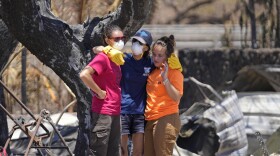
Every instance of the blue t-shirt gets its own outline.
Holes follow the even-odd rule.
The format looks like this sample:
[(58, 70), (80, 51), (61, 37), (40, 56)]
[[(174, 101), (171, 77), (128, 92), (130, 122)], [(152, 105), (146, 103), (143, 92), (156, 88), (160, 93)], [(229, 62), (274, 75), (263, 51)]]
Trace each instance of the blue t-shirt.
[(146, 91), (146, 87), (147, 79), (151, 71), (155, 68), (153, 63), (150, 57), (142, 58), (139, 60), (135, 60), (132, 55), (133, 54), (129, 54), (125, 53), (125, 58), (124, 56), (125, 62), (121, 67), (122, 76), (121, 81), (121, 92), (122, 96), (121, 103), (121, 114), (144, 114), (144, 112), (146, 104), (146, 98), (147, 96)]

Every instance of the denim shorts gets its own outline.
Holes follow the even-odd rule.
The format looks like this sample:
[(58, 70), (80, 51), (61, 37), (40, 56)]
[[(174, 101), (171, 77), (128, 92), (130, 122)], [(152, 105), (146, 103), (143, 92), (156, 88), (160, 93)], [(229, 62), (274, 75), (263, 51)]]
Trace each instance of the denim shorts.
[(144, 133), (144, 121), (145, 123), (144, 115), (142, 114), (122, 114), (121, 117), (122, 133), (122, 135), (129, 134), (140, 133)]

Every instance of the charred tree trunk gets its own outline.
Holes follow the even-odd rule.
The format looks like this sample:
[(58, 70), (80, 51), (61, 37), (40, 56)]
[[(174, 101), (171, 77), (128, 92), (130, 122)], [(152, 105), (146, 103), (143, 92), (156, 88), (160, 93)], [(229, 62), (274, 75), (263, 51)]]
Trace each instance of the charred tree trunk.
[(276, 37), (275, 44), (275, 48), (279, 48), (280, 46), (280, 0), (276, 0), (276, 7), (277, 13), (276, 18), (277, 16), (276, 23), (277, 21), (276, 26)]
[(26, 69), (27, 57), (26, 59), (27, 55), (27, 50), (25, 47), (22, 51), (22, 58), (21, 60), (22, 66), (21, 79), (22, 77), (21, 82), (21, 99), (24, 104), (27, 105), (27, 101), (26, 86)]
[[(0, 19), (0, 52), (0, 71), (2, 70), (8, 61), (9, 58), (13, 52), (15, 48), (18, 43), (18, 42), (14, 37), (9, 31), (5, 23)], [(1, 15), (0, 13), (0, 17), (1, 19)], [(1, 2), (0, 5), (1, 7)]]
[(249, 14), (251, 21), (251, 45), (252, 43), (251, 47), (254, 49), (255, 49), (259, 46), (257, 46), (257, 41), (256, 36), (257, 36), (256, 32), (257, 34), (256, 27), (256, 22), (255, 13), (254, 0), (249, 0)]
[[(9, 32), (7, 27), (1, 19), (0, 20), (0, 56), (1, 54), (0, 61), (0, 71), (4, 68), (8, 60), (8, 59), (14, 50), (18, 42), (15, 39)], [(4, 146), (8, 136), (8, 132), (7, 117), (5, 112), (1, 109), (0, 110), (0, 146)], [(3, 87), (1, 85), (0, 88), (0, 104), (4, 106), (6, 108), (4, 97)], [(7, 149), (7, 152), (10, 153), (9, 149)], [(0, 75), (0, 79), (2, 79), (2, 75)]]
[(88, 136), (90, 131), (90, 117), (91, 95), (89, 90), (82, 82), (79, 77), (79, 73), (87, 64), (92, 58), (91, 47), (104, 44), (102, 35), (104, 26), (112, 23), (120, 26), (123, 30), (125, 35), (129, 37), (133, 35), (143, 24), (150, 11), (152, 0), (138, 1), (140, 0), (124, 0), (120, 6), (115, 12), (111, 13), (104, 17), (100, 18), (95, 18), (87, 21), (82, 25), (70, 25), (55, 17), (50, 11), (50, 4), (48, 0), (0, 0), (0, 15), (8, 27), (10, 32), (33, 54), (41, 61), (53, 70), (71, 89), (77, 97), (77, 114), (79, 121), (79, 130), (75, 150), (75, 155), (83, 156), (88, 154), (88, 150), (89, 140)]
[[(7, 140), (8, 136), (8, 131), (7, 116), (5, 112), (1, 109), (0, 110), (0, 123), (2, 126), (0, 128), (0, 146), (4, 147), (5, 144)], [(0, 88), (0, 104), (4, 107), (6, 108), (4, 96), (4, 91), (2, 85)], [(7, 150), (6, 148), (7, 153), (11, 153), (10, 152), (9, 146)], [(1, 79), (2, 81), (2, 78)]]

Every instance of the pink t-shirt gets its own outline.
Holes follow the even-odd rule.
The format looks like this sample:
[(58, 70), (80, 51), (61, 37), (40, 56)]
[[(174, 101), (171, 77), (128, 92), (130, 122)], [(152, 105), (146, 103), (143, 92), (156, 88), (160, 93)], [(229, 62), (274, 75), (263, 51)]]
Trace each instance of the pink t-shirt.
[(96, 83), (101, 89), (106, 91), (106, 95), (105, 99), (99, 99), (95, 96), (92, 97), (92, 112), (101, 113), (99, 114), (116, 115), (120, 115), (121, 95), (120, 83), (121, 77), (121, 70), (119, 65), (117, 65), (113, 62), (103, 53), (100, 53), (95, 56), (95, 58), (87, 65), (92, 67), (96, 72), (94, 73), (92, 77)]

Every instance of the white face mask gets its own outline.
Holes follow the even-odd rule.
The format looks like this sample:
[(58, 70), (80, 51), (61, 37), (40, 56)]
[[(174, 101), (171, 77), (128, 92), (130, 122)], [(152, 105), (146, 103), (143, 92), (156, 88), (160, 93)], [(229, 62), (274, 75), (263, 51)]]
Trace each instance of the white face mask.
[(122, 50), (124, 47), (124, 41), (122, 40), (117, 41), (119, 42), (114, 42), (113, 46), (112, 47), (118, 50)]
[(143, 53), (143, 46), (138, 43), (140, 42), (133, 42), (132, 46), (131, 50), (132, 48), (132, 53), (135, 55), (139, 55)]

